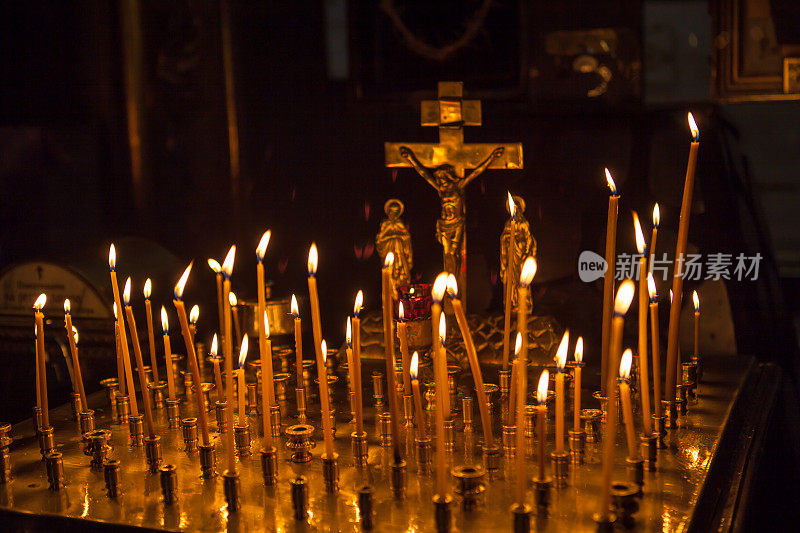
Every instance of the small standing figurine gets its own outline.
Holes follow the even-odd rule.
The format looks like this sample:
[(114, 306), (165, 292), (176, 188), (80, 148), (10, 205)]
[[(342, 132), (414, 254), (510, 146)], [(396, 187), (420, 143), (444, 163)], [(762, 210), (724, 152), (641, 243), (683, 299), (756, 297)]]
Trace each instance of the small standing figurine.
[(384, 205), (384, 210), (387, 216), (381, 223), (381, 227), (376, 237), (376, 249), (383, 260), (390, 251), (394, 254), (394, 261), (391, 276), (396, 288), (410, 283), (410, 276), (413, 265), (413, 254), (410, 233), (400, 217), (404, 210), (404, 205), (399, 199), (389, 199)]
[[(522, 262), (528, 255), (536, 257), (537, 245), (530, 231), (529, 222), (524, 218), (525, 202), (520, 196), (512, 196), (516, 209), (516, 220), (508, 218), (501, 236), (501, 253), (500, 276), (504, 283), (509, 272), (507, 266), (510, 257), (511, 263), (510, 276), (511, 287), (517, 287), (519, 280)], [(509, 249), (512, 224), (515, 229), (515, 240), (513, 252), (509, 255)], [(518, 308), (518, 290), (512, 290), (512, 308)], [(509, 205), (505, 206), (510, 215)]]

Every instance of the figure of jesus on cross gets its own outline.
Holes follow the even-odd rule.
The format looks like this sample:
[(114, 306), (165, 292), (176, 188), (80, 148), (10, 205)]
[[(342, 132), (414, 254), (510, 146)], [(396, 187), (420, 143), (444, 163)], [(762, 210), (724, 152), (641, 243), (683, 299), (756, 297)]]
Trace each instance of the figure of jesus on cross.
[[(421, 126), (437, 126), (439, 130), (439, 143), (385, 143), (386, 167), (412, 167), (438, 192), (441, 202), (441, 213), (436, 225), (436, 240), (442, 245), (444, 270), (454, 274), (458, 281), (461, 300), (466, 301), (466, 280), (465, 187), (487, 169), (493, 168), (508, 169), (522, 169), (522, 143), (509, 143), (502, 146), (486, 143), (475, 143), (465, 144), (463, 138), (463, 126), (477, 126), (481, 124), (481, 104), (479, 100), (462, 100), (462, 82), (439, 82), (438, 100), (423, 100), (421, 107)], [(465, 177), (465, 169), (473, 170)]]

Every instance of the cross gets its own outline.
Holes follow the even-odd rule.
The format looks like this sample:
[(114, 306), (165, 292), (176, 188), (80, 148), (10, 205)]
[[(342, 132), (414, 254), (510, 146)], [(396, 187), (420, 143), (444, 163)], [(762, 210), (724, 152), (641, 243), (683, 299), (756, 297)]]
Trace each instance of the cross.
[[(522, 143), (464, 143), (463, 126), (481, 126), (481, 101), (463, 99), (463, 82), (438, 82), (438, 100), (424, 100), (421, 105), (421, 126), (437, 126), (439, 130), (439, 143), (385, 143), (385, 163), (387, 167), (414, 167), (439, 193), (442, 203), (442, 214), (437, 225), (437, 237), (442, 245), (450, 247), (451, 253), (445, 248), (444, 261), (446, 270), (452, 271), (457, 277), (462, 300), (466, 303), (466, 239), (464, 219), (465, 212), (463, 188), (487, 168), (504, 169), (523, 169)], [(459, 220), (454, 224), (444, 219), (446, 215), (445, 203), (457, 206), (455, 215)], [(447, 171), (450, 178), (440, 182), (434, 175), (437, 171), (446, 169), (441, 165), (449, 165), (453, 168)], [(447, 227), (452, 239), (440, 237), (439, 224)], [(465, 169), (476, 169), (465, 179)]]

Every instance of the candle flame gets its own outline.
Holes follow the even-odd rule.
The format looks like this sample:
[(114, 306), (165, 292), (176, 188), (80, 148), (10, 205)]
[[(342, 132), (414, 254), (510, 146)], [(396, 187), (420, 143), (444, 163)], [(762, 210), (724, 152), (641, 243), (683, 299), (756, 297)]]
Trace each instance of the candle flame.
[(359, 290), (355, 298), (354, 305), (354, 311), (353, 313), (355, 317), (359, 317), (361, 310), (363, 306), (363, 291)]
[(236, 247), (235, 245), (232, 245), (229, 250), (224, 260), (222, 268), (223, 275), (228, 278), (231, 277), (235, 259)]
[(394, 253), (392, 252), (388, 252), (384, 260), (384, 268), (389, 268), (393, 265), (394, 261)]
[(631, 365), (632, 361), (632, 352), (630, 348), (629, 348), (624, 351), (622, 356), (619, 370), (619, 374), (620, 378), (624, 380), (628, 380), (630, 376)]
[(699, 312), (700, 303), (698, 294), (696, 290), (693, 290), (693, 296), (692, 294), (695, 312)]
[(620, 286), (617, 292), (614, 305), (614, 314), (618, 316), (624, 315), (628, 310), (631, 304), (635, 290), (635, 285), (633, 281), (627, 278)]
[(418, 361), (419, 357), (417, 351), (414, 351), (411, 359), (410, 366), (410, 376), (412, 380), (417, 380), (418, 376)]
[(145, 299), (150, 299), (152, 286), (151, 278), (147, 278), (145, 282), (143, 290), (143, 294)]
[(576, 364), (582, 364), (583, 360), (584, 342), (582, 337), (578, 337), (575, 348), (574, 356)]
[(569, 343), (569, 330), (567, 329), (564, 333), (561, 341), (558, 347), (555, 358), (557, 370), (560, 372), (563, 371), (565, 365), (567, 360)]
[(298, 318), (299, 316), (299, 308), (297, 300), (295, 294), (292, 294), (291, 301), (291, 314), (294, 318)]
[(248, 335), (249, 334), (245, 333), (242, 339), (241, 343), (240, 352), (238, 360), (239, 368), (243, 368), (246, 360), (249, 344), (249, 340)]
[(549, 371), (546, 369), (542, 371), (539, 379), (536, 396), (539, 405), (544, 405), (546, 401), (548, 392), (549, 380)]
[(441, 272), (437, 277), (432, 288), (432, 298), (434, 303), (441, 304), (447, 286), (447, 282), (448, 272)]
[(692, 136), (694, 142), (698, 142), (699, 138), (699, 129), (694, 118), (692, 113), (690, 111), (687, 115), (687, 117)]
[(116, 260), (116, 256), (115, 247), (113, 243), (110, 245), (109, 252), (109, 267), (111, 271), (115, 270)]
[(669, 292), (670, 296), (670, 303), (672, 304), (674, 300), (674, 294), (672, 289), (671, 288)]
[(69, 299), (65, 299), (64, 302), (64, 310), (66, 314), (70, 314), (71, 310), (71, 306), (70, 301)]
[(177, 300), (181, 300), (185, 286), (192, 268), (193, 262), (190, 262), (177, 283), (174, 289), (174, 298)]
[(132, 278), (128, 277), (125, 283), (123, 293), (123, 303), (126, 307), (130, 305), (131, 291), (131, 279)]
[(113, 307), (112, 305), (113, 313), (115, 321), (118, 320), (117, 311), (117, 307), (116, 302), (113, 302)]
[(78, 330), (73, 324), (72, 328), (72, 332), (76, 346), (77, 346), (79, 342), (79, 337)]
[(442, 345), (444, 345), (446, 338), (446, 321), (445, 314), (441, 313), (440, 317), (439, 326), (439, 338)]
[(607, 182), (607, 184), (613, 196), (617, 196), (617, 188), (614, 180), (608, 168), (605, 168), (604, 171), (605, 171), (605, 175)]
[(400, 321), (404, 320), (404, 307), (402, 302), (401, 300), (398, 304), (398, 317)]
[(512, 219), (514, 219), (516, 215), (516, 205), (510, 193), (510, 191), (507, 191), (507, 204), (510, 215)]
[(658, 203), (655, 203), (653, 210), (653, 223), (656, 228), (659, 227), (660, 223), (660, 208)]
[(271, 236), (271, 230), (267, 230), (262, 236), (256, 249), (257, 258), (259, 262), (263, 261)]
[(169, 329), (168, 316), (164, 306), (162, 305), (160, 313), (161, 320), (162, 330), (165, 335), (169, 333)]
[(315, 276), (317, 271), (318, 261), (318, 253), (316, 244), (312, 243), (309, 249), (307, 266), (308, 268), (308, 276)]
[(352, 345), (352, 328), (351, 319), (348, 315), (346, 322), (346, 344), (349, 349)]
[(213, 357), (217, 357), (218, 351), (218, 337), (216, 333), (213, 336), (210, 351), (210, 355)]
[(238, 303), (238, 299), (233, 291), (229, 292), (229, 303), (231, 307), (236, 307)]
[(645, 254), (646, 250), (646, 244), (644, 236), (637, 212), (636, 211), (632, 211), (633, 220), (635, 232), (635, 238), (637, 250), (640, 254)]
[(529, 287), (537, 271), (537, 263), (534, 257), (528, 256), (523, 264), (519, 282), (520, 286), (525, 288)]
[(267, 312), (265, 309), (264, 313), (263, 320), (265, 331), (265, 336), (268, 340), (270, 337), (270, 330), (269, 321), (267, 316)]
[(197, 322), (199, 318), (199, 307), (196, 303), (190, 310), (189, 321), (192, 325), (196, 325)]
[(323, 361), (323, 363), (327, 363), (327, 344), (325, 340), (323, 339), (320, 344)]
[(33, 308), (37, 311), (41, 311), (41, 309), (45, 306), (46, 300), (46, 295), (47, 294), (43, 293), (39, 295), (34, 303)]
[(521, 350), (522, 346), (522, 334), (518, 332), (516, 336), (514, 352), (515, 357), (518, 356)]
[(657, 292), (656, 287), (652, 273), (648, 273), (647, 276), (648, 291), (649, 293), (650, 301), (653, 302), (657, 299)]
[(212, 258), (208, 258), (207, 262), (210, 268), (217, 274), (221, 273), (222, 268), (218, 261)]
[(451, 298), (457, 298), (458, 291), (458, 287), (456, 278), (451, 272), (447, 277), (446, 290), (448, 294)]

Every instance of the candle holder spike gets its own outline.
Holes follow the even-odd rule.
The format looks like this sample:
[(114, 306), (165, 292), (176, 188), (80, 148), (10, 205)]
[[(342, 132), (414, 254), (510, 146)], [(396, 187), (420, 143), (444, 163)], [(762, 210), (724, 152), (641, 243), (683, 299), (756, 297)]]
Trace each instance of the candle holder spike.
[(247, 405), (246, 412), (248, 416), (255, 416), (259, 414), (258, 396), (256, 388), (256, 383), (247, 383)]
[(675, 401), (678, 414), (681, 416), (685, 416), (687, 413), (687, 387), (683, 383), (679, 383), (676, 387), (676, 401)]
[(507, 399), (509, 396), (510, 390), (511, 370), (498, 370), (499, 378), (499, 389), (501, 393), (501, 399)]

